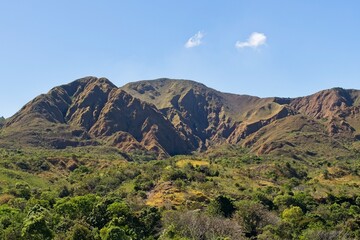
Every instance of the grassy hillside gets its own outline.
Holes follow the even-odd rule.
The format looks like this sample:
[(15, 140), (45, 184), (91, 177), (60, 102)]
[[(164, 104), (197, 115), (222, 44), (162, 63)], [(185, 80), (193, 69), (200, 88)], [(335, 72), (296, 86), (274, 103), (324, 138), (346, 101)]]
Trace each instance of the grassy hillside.
[(0, 239), (255, 239), (355, 239), (360, 237), (360, 189), (360, 154), (354, 151), (345, 158), (332, 159), (316, 158), (296, 160), (286, 156), (255, 156), (246, 149), (233, 145), (223, 145), (203, 153), (190, 156), (177, 156), (159, 161), (155, 157), (140, 151), (130, 154), (125, 154), (114, 148), (100, 146), (69, 148), (62, 150), (53, 150), (37, 148), (0, 149)]
[[(165, 79), (150, 80), (148, 81), (140, 81), (132, 83), (129, 83), (121, 88), (132, 95), (146, 102), (149, 102), (153, 104), (159, 109), (165, 109), (174, 107), (177, 108), (179, 103), (190, 91), (194, 91), (195, 95), (204, 96), (204, 100), (206, 100), (208, 105), (216, 107), (223, 107), (222, 111), (234, 121), (241, 121), (247, 118), (246, 114), (250, 114), (253, 110), (269, 103), (273, 102), (273, 98), (261, 98), (253, 96), (224, 93), (217, 91), (197, 82), (189, 80), (180, 80), (163, 78)], [(265, 111), (261, 112), (264, 116)], [(270, 112), (268, 108), (268, 115)], [(255, 115), (251, 117), (255, 118)]]

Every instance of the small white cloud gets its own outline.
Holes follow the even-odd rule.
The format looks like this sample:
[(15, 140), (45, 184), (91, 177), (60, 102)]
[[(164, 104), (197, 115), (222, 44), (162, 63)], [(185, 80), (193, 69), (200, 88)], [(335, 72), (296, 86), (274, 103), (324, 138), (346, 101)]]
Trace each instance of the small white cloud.
[(265, 44), (267, 39), (266, 35), (262, 33), (254, 32), (250, 35), (250, 36), (247, 41), (243, 42), (237, 41), (235, 45), (236, 48), (239, 49), (247, 47), (256, 48), (260, 46)]
[(202, 39), (204, 36), (204, 34), (200, 31), (197, 33), (188, 40), (185, 45), (186, 48), (190, 48), (198, 46), (202, 44)]

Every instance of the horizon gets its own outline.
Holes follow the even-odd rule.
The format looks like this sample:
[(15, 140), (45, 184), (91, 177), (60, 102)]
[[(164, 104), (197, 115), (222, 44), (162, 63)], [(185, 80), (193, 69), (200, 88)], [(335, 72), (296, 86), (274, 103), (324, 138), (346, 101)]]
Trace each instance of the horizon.
[[(41, 93), (36, 96), (33, 97), (33, 99), (42, 94), (47, 94), (47, 92), (56, 87), (61, 87), (59, 86), (70, 84), (70, 83), (84, 78), (93, 77), (100, 79), (100, 78), (104, 78), (108, 80), (112, 83), (118, 88), (120, 88), (130, 83), (133, 83), (145, 81), (155, 81), (164, 79), (168, 80), (181, 81), (189, 81), (201, 84), (203, 84), (205, 87), (210, 88), (223, 93), (241, 95), (246, 95), (255, 97), (266, 98), (278, 97), (279, 98), (290, 98), (305, 97), (322, 91), (335, 89), (354, 90), (359, 90), (360, 92), (360, 89), (356, 89), (337, 87), (333, 87), (325, 89), (320, 90), (312, 93), (308, 95), (295, 96), (291, 97), (287, 96), (261, 96), (251, 95), (244, 93), (237, 93), (231, 92), (221, 91), (217, 89), (210, 87), (203, 83), (195, 80), (189, 79), (178, 79), (163, 77), (158, 78), (154, 79), (143, 79), (135, 81), (127, 82), (120, 86), (116, 85), (112, 80), (104, 76), (98, 77), (100, 76), (92, 76), (88, 75), (90, 76), (86, 76), (79, 78), (75, 79), (66, 83), (61, 84), (57, 86), (54, 86), (51, 88), (46, 92)], [(20, 110), (22, 108), (19, 108), (13, 115), (9, 116), (1, 115), (0, 113), (0, 118), (3, 117), (6, 119), (10, 118)], [(29, 102), (27, 102), (22, 105), (24, 106)]]
[(360, 22), (360, 17), (356, 10), (360, 7), (359, 1), (330, 2), (323, 0), (315, 2), (263, 1), (250, 2), (246, 1), (227, 1), (220, 3), (208, 2), (203, 0), (195, 2), (187, 0), (177, 3), (170, 3), (164, 0), (148, 2), (144, 0), (100, 3), (81, 0), (76, 2), (66, 1), (52, 3), (39, 0), (30, 2), (8, 2), (2, 4), (0, 19), (2, 42), (0, 46), (0, 62), (3, 86), (0, 93), (0, 116), (10, 117), (29, 101), (52, 88), (89, 75), (104, 76), (118, 86), (122, 86), (130, 82), (163, 78), (192, 80), (222, 92), (263, 97), (295, 97), (306, 96), (322, 90), (340, 87), (346, 89), (360, 89), (360, 71), (357, 64), (360, 60), (360, 33), (356, 30)]

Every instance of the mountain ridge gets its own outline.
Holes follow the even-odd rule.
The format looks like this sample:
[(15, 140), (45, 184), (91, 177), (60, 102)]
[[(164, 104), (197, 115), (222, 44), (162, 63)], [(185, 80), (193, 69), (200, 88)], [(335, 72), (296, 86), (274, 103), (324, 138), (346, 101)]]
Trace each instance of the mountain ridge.
[[(154, 152), (160, 156), (188, 154), (194, 151), (203, 151), (222, 144), (238, 144), (249, 149), (258, 154), (265, 154), (278, 151), (293, 156), (295, 151), (298, 158), (309, 157), (300, 150), (307, 148), (303, 135), (311, 135), (312, 131), (318, 135), (309, 138), (326, 144), (339, 146), (339, 153), (346, 154), (346, 146), (357, 146), (360, 128), (360, 90), (336, 88), (324, 90), (308, 96), (295, 98), (282, 98), (276, 97), (262, 98), (254, 96), (224, 93), (208, 87), (201, 83), (189, 80), (177, 80), (164, 78), (134, 82), (118, 87), (107, 79), (89, 76), (52, 88), (48, 93), (40, 95), (28, 103), (13, 116), (6, 120), (0, 134), (0, 143), (16, 143), (47, 147), (63, 148), (69, 146), (97, 145), (102, 144), (116, 146), (124, 151), (144, 150)], [(309, 132), (303, 130), (304, 125), (309, 127)], [(332, 155), (321, 150), (321, 155)]]

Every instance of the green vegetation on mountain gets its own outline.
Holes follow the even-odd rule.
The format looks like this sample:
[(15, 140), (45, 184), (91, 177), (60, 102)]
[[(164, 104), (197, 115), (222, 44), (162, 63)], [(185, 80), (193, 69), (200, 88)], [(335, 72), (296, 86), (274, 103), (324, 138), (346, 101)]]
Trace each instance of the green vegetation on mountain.
[(260, 98), (251, 96), (223, 93), (192, 81), (164, 79), (131, 83), (119, 88), (105, 78), (87, 77), (55, 88), (31, 101), (9, 119), (0, 119), (0, 239), (157, 239), (161, 240), (290, 239), (360, 239), (360, 91), (337, 88), (322, 91), (309, 96), (297, 98)]
[(294, 160), (288, 157), (258, 156), (251, 154), (248, 150), (235, 145), (225, 145), (216, 149), (191, 156), (177, 156), (162, 160), (157, 160), (155, 155), (151, 156), (140, 152), (127, 154), (110, 147), (93, 146), (52, 150), (41, 148), (0, 149), (0, 239), (255, 239), (356, 239), (360, 237), (360, 197), (359, 193), (360, 177), (360, 154), (355, 152), (346, 159), (330, 160)]

